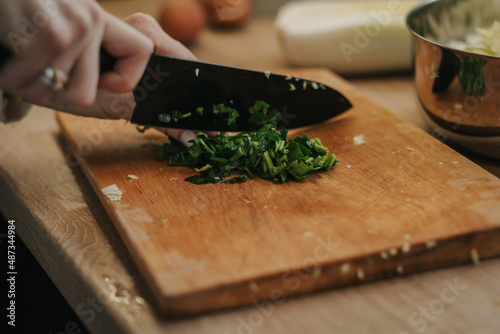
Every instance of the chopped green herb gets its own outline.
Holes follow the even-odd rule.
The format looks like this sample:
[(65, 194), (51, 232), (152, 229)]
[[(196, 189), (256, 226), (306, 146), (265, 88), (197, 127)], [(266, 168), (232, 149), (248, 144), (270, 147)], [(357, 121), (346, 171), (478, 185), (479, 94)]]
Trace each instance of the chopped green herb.
[(247, 180), (247, 176), (246, 175), (242, 175), (240, 176), (239, 176), (229, 179), (226, 180), (221, 182), (223, 184), (241, 183), (246, 181)]
[(460, 58), (460, 65), (458, 75), (459, 80), (462, 87), (466, 94), (471, 96), (480, 97), (484, 94), (487, 85), (486, 80), (482, 73), (483, 67), (487, 62), (486, 60), (467, 56)]
[(204, 108), (202, 107), (198, 107), (196, 110), (196, 111), (200, 116), (203, 115)]
[(249, 107), (249, 111), (251, 115), (248, 122), (258, 125), (263, 125), (275, 121), (281, 120), (282, 116), (280, 113), (272, 111), (272, 112), (269, 111), (270, 105), (262, 101), (255, 101), (253, 106)]
[(239, 116), (239, 115), (238, 111), (233, 108), (229, 107), (227, 107), (223, 104), (213, 105), (213, 112), (215, 115), (222, 114), (228, 114), (227, 121), (227, 125), (232, 128), (236, 128), (236, 120)]
[(183, 114), (181, 112), (177, 111), (172, 111), (172, 119), (176, 122), (177, 122), (182, 119), (186, 118), (192, 115), (192, 113), (190, 112)]
[(291, 83), (289, 84), (290, 86), (290, 91), (295, 91), (296, 89), (295, 85)]
[[(318, 170), (328, 170), (339, 161), (334, 154), (330, 154), (328, 150), (319, 139), (309, 139), (303, 132), (301, 137), (287, 139), (287, 130), (276, 131), (276, 121), (263, 126), (257, 131), (247, 132), (229, 136), (223, 133), (215, 137), (210, 137), (204, 133), (199, 133), (196, 139), (191, 141), (192, 145), (187, 148), (172, 138), (160, 148), (159, 155), (160, 160), (168, 160), (168, 164), (172, 166), (183, 166), (196, 168), (197, 174), (187, 178), (186, 181), (196, 184), (245, 182), (248, 177), (252, 179), (257, 176), (263, 179), (277, 180), (284, 182), (295, 180), (300, 180), (308, 176), (310, 172)], [(223, 179), (239, 173), (239, 176), (224, 180)]]
[(175, 110), (173, 111), (172, 112), (172, 119), (176, 122), (177, 122), (183, 118), (183, 116), (181, 112)]

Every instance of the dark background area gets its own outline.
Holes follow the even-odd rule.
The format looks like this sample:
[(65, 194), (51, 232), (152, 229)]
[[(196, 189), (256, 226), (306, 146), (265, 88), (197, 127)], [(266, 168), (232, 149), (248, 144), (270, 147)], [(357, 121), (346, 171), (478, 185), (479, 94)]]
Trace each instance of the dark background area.
[[(7, 259), (8, 241), (7, 235), (8, 229), (8, 219), (0, 211), (0, 258), (2, 262), (2, 289), (0, 293), (2, 302), (2, 323), (0, 328), (6, 328), (6, 331), (0, 329), (1, 333), (44, 334), (89, 334), (86, 328), (30, 252), (19, 236), (15, 236), (15, 265), (17, 274), (15, 284), (16, 290), (15, 294), (16, 316), (15, 327), (8, 326), (9, 317), (7, 318), (9, 304), (7, 274), (9, 272)], [(71, 322), (77, 325), (69, 324)]]

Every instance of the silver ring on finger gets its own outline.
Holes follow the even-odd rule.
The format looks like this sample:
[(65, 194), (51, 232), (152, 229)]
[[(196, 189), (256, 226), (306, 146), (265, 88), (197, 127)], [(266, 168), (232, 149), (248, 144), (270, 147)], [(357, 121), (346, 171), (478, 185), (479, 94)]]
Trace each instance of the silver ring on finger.
[(56, 91), (60, 90), (64, 88), (64, 86), (68, 80), (68, 77), (65, 72), (59, 69), (57, 69), (53, 67), (49, 67), (45, 69), (40, 77), (41, 81), (47, 85), (53, 90)]

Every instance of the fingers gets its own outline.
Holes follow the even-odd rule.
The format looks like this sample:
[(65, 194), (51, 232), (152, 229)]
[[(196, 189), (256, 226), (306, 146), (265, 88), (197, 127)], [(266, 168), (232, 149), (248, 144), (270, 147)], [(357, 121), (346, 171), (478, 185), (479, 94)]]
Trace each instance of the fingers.
[[(14, 54), (14, 58), (5, 65), (0, 72), (0, 87), (9, 92), (15, 95), (19, 95), (28, 100), (35, 103), (45, 99), (51, 96), (51, 90), (40, 82), (38, 82), (43, 70), (51, 64), (54, 58), (61, 53), (69, 42), (69, 37), (66, 33), (71, 30), (58, 18), (54, 18), (53, 22), (44, 29), (39, 31), (37, 37), (29, 40)], [(61, 30), (57, 33), (53, 30)]]
[[(11, 32), (16, 36), (18, 42), (13, 42), (0, 33), (0, 41), (14, 51), (12, 58), (8, 60), (0, 70), (0, 89), (21, 97), (25, 100), (37, 104), (70, 104), (74, 107), (91, 105), (95, 100), (98, 87), (117, 93), (130, 92), (140, 80), (153, 50), (153, 43), (141, 33), (122, 21), (104, 12), (94, 0), (62, 1), (54, 1), (53, 15), (49, 17), (39, 0), (0, 2), (2, 17), (0, 24), (0, 32)], [(48, 67), (65, 73), (68, 79), (63, 90), (54, 91), (54, 88), (41, 81), (41, 76)], [(115, 70), (99, 78), (99, 53), (101, 45), (112, 55), (118, 59)], [(36, 26), (27, 18), (40, 17), (41, 14), (46, 15), (47, 19), (43, 26)]]
[(192, 145), (193, 144), (189, 141), (196, 139), (198, 134), (194, 131), (190, 130), (174, 129), (168, 128), (154, 127), (158, 130), (170, 136), (178, 141), (184, 145), (188, 147)]
[(124, 21), (132, 26), (153, 41), (154, 45), (154, 52), (160, 54), (174, 56), (186, 59), (196, 60), (197, 59), (190, 50), (164, 32), (155, 19), (149, 15), (137, 13), (125, 18)]
[[(81, 105), (92, 103), (97, 85), (96, 74), (88, 68), (97, 68), (98, 62), (95, 56), (89, 56), (86, 50), (93, 45), (95, 40), (101, 40), (103, 32), (102, 11), (94, 1), (81, 0), (72, 2), (54, 2), (51, 13), (37, 1), (26, 1), (14, 2), (19, 7), (13, 9), (13, 13), (17, 13), (19, 17), (11, 20), (11, 25), (8, 29), (25, 33), (15, 35), (21, 42), (14, 45), (14, 58), (3, 67), (0, 73), (0, 88), (35, 104), (42, 104), (51, 99), (61, 99), (61, 102), (70, 102), (74, 104)], [(62, 73), (69, 78), (65, 90), (59, 94), (55, 94), (54, 88), (40, 80), (42, 75), (48, 67)], [(44, 23), (30, 22), (28, 18), (45, 17)], [(21, 28), (15, 25), (18, 21), (22, 22)], [(31, 34), (26, 34), (28, 27)]]
[(72, 104), (80, 106), (88, 106), (92, 104), (95, 99), (99, 76), (97, 68), (99, 63), (98, 55), (100, 48), (100, 38), (95, 38), (103, 35), (104, 23), (98, 16), (86, 15), (81, 14), (79, 20), (74, 17), (75, 13), (67, 13), (65, 17), (71, 20), (72, 24), (70, 30), (83, 32), (88, 26), (93, 25), (93, 30), (92, 34), (87, 34), (64, 52), (55, 57), (51, 62), (49, 66), (57, 71), (62, 71), (63, 75), (67, 76), (67, 79), (62, 90), (55, 90), (46, 83), (41, 80), (40, 76), (35, 77), (26, 88), (19, 90), (17, 93), (27, 100), (31, 101), (38, 104), (42, 104), (50, 99), (62, 103)]
[[(101, 36), (103, 35), (105, 23), (102, 15), (89, 15), (84, 26), (88, 26), (92, 25), (92, 33), (85, 36), (80, 43), (76, 45), (70, 50), (53, 62), (53, 67), (65, 71), (68, 75), (68, 80), (64, 86), (63, 90), (54, 92), (53, 99), (59, 103), (70, 104), (78, 102), (75, 104), (83, 107), (92, 105), (95, 99), (99, 78), (99, 74), (98, 70), (99, 64), (99, 54), (101, 42)], [(68, 14), (68, 18), (72, 17)]]
[(118, 59), (113, 71), (105, 73), (101, 75), (99, 87), (104, 88), (117, 93), (131, 91), (139, 81), (145, 70), (147, 63), (153, 52), (153, 45), (152, 41), (130, 26), (114, 17), (106, 13), (106, 25), (102, 42), (102, 47), (110, 54)]

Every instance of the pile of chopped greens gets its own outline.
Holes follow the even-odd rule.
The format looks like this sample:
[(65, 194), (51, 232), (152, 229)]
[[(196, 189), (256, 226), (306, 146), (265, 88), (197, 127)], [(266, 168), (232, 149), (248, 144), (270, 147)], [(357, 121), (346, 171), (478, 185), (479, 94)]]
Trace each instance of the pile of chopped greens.
[[(276, 127), (276, 121), (263, 125), (258, 131), (241, 133), (234, 135), (220, 134), (215, 137), (211, 137), (204, 133), (200, 132), (195, 140), (191, 140), (192, 146), (187, 148), (173, 138), (161, 147), (159, 153), (159, 160), (168, 160), (168, 164), (172, 166), (183, 166), (195, 168), (197, 174), (187, 178), (186, 181), (197, 184), (245, 182), (248, 177), (252, 179), (257, 176), (263, 179), (277, 180), (284, 182), (303, 179), (308, 176), (311, 171), (320, 170), (328, 170), (338, 161), (335, 155), (330, 153), (318, 138), (310, 139), (302, 132), (302, 137), (291, 138), (287, 140), (288, 130), (277, 131)], [(260, 110), (254, 112), (262, 112), (267, 107), (263, 104)], [(239, 175), (225, 180), (224, 179), (234, 175)]]

